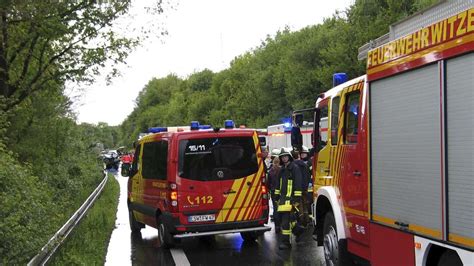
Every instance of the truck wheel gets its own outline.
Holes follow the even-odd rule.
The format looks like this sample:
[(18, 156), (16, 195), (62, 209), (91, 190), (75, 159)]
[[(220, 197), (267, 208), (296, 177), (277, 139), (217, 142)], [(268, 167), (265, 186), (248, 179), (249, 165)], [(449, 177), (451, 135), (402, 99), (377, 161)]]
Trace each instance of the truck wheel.
[(129, 220), (130, 228), (133, 234), (134, 233), (139, 233), (142, 227), (143, 228), (144, 228), (144, 224), (141, 223), (136, 220), (134, 216), (133, 211), (129, 210)]
[(441, 256), (439, 260), (437, 265), (440, 266), (459, 266), (463, 265), (462, 261), (461, 260), (456, 252), (452, 250), (446, 250)]
[(328, 212), (325, 216), (324, 222), (323, 233), (323, 242), (326, 265), (335, 266), (348, 265), (352, 265), (352, 262), (349, 257), (347, 253), (346, 246), (341, 243), (338, 239), (334, 216), (332, 212)]
[(257, 233), (259, 232), (252, 231), (254, 232), (242, 232), (240, 233), (243, 240), (249, 242), (253, 242), (257, 240), (257, 238), (262, 234)]
[(158, 231), (158, 236), (161, 247), (167, 249), (173, 247), (175, 243), (174, 240), (173, 236), (169, 231), (169, 230), (162, 220), (161, 217), (158, 217), (158, 222), (157, 220), (158, 227), (157, 225)]

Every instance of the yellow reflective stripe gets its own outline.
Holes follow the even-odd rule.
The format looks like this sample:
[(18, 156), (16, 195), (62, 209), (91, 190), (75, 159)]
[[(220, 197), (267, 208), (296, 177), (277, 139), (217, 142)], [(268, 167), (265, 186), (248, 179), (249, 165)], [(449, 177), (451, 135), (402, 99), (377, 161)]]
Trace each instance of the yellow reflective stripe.
[(295, 191), (294, 194), (294, 196), (302, 196), (302, 191)]
[(280, 190), (275, 190), (275, 194), (278, 195), (280, 195)]
[(282, 230), (282, 235), (290, 235), (291, 234), (291, 230)]
[(287, 197), (291, 197), (292, 187), (292, 180), (288, 180), (287, 189), (287, 193), (286, 195)]
[(287, 212), (291, 211), (292, 207), (290, 204), (287, 204), (283, 205), (279, 205), (277, 211), (280, 212)]
[(313, 188), (309, 188), (308, 191), (309, 192), (313, 192)]

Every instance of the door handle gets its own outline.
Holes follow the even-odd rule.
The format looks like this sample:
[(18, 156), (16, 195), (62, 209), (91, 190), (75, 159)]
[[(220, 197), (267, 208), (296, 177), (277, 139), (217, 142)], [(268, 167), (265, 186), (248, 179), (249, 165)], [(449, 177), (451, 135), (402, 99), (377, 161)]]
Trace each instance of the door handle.
[(227, 195), (230, 194), (234, 194), (237, 192), (231, 189), (229, 190), (224, 192), (223, 194)]
[(356, 170), (356, 171), (353, 172), (353, 175), (356, 176), (361, 176), (361, 172)]
[(329, 174), (330, 170), (329, 168), (323, 168), (323, 170), (324, 172)]

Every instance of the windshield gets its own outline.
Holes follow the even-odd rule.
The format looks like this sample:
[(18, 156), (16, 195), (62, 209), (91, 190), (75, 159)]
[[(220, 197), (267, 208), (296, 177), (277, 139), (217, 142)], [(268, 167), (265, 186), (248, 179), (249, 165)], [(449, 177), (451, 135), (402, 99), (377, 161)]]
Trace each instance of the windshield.
[(205, 181), (233, 179), (244, 177), (256, 173), (258, 169), (257, 157), (255, 149), (254, 142), (252, 137), (222, 137), (220, 138), (192, 139), (188, 140), (181, 140), (179, 144), (179, 176), (185, 178), (194, 180)]

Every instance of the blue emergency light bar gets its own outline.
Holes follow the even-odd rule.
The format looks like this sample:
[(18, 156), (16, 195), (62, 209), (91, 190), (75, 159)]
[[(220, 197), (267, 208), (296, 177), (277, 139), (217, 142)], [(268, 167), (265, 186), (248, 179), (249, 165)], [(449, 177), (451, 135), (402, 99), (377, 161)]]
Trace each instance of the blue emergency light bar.
[(148, 133), (154, 133), (167, 132), (167, 128), (165, 127), (152, 127), (148, 129)]
[(213, 127), (210, 125), (201, 125), (200, 124), (199, 129), (210, 129)]
[(233, 121), (234, 120), (225, 120), (224, 126), (226, 129), (230, 129), (235, 127), (235, 125)]
[(200, 127), (200, 125), (198, 121), (191, 121), (190, 129), (193, 130), (198, 130)]
[(341, 84), (347, 81), (348, 79), (348, 77), (346, 73), (334, 73), (333, 76), (333, 87), (337, 87), (336, 86)]

